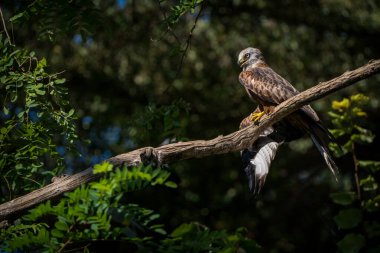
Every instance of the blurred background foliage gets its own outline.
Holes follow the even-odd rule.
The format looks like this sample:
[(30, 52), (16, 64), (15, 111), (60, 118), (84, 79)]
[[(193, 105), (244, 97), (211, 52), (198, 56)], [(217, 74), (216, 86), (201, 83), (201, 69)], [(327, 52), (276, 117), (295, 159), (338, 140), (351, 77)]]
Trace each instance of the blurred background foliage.
[[(226, 1), (175, 1), (97, 0), (15, 1), (3, 0), (1, 6), (12, 41), (17, 47), (31, 50), (47, 59), (50, 73), (66, 71), (60, 75), (66, 79), (72, 107), (76, 109), (78, 137), (91, 142), (77, 142), (76, 148), (82, 156), (78, 157), (58, 147), (59, 154), (65, 158), (66, 173), (74, 173), (114, 155), (146, 145), (153, 146), (185, 139), (206, 139), (237, 130), (240, 121), (255, 108), (237, 79), (240, 70), (236, 63), (238, 52), (248, 46), (260, 48), (269, 64), (280, 74), (302, 90), (380, 57), (380, 5), (378, 1), (330, 0), (309, 1), (295, 0), (282, 1), (240, 0)], [(212, 228), (232, 230), (242, 226), (247, 227), (251, 237), (265, 248), (274, 252), (318, 252), (335, 249), (336, 241), (341, 239), (333, 219), (338, 208), (328, 196), (331, 191), (354, 189), (354, 163), (351, 155), (347, 154), (336, 160), (344, 179), (337, 185), (308, 138), (283, 146), (273, 163), (265, 188), (257, 199), (250, 195), (238, 153), (170, 164), (174, 179), (179, 185), (178, 189), (157, 189), (138, 192), (129, 197), (135, 202), (158, 212), (169, 230), (184, 222), (197, 221)], [(361, 92), (370, 98), (366, 109), (365, 128), (370, 129), (375, 136), (380, 133), (375, 121), (379, 116), (379, 76), (369, 79), (312, 104), (330, 128), (328, 113), (331, 101)], [(378, 141), (375, 137), (373, 142), (364, 146), (359, 142), (355, 148), (357, 157), (362, 160), (378, 160)]]

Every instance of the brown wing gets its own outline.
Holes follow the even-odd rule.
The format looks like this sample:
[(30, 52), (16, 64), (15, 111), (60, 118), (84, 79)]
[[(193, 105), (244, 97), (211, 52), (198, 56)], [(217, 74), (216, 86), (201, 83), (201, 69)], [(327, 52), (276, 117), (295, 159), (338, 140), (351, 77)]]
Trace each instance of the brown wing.
[[(257, 101), (264, 110), (271, 107), (275, 106), (299, 93), (291, 84), (268, 67), (257, 67), (250, 70), (244, 71), (239, 75), (239, 81), (246, 89), (250, 97)], [(303, 108), (287, 117), (290, 123), (297, 128), (305, 130), (309, 133), (315, 145), (323, 157), (326, 163), (337, 179), (338, 172), (338, 168), (329, 152), (328, 147), (328, 142), (335, 142), (335, 140), (330, 132), (323, 126), (314, 110), (309, 106), (304, 106)]]
[[(269, 67), (258, 67), (245, 71), (241, 72), (239, 76), (239, 81), (245, 88), (251, 98), (255, 100), (260, 104), (264, 106), (275, 106), (288, 99), (300, 93), (291, 84), (275, 72)], [(318, 117), (314, 110), (310, 106), (306, 105), (301, 109), (304, 113), (315, 121), (319, 121)]]
[(239, 76), (239, 80), (245, 87), (249, 93), (253, 98), (269, 104), (277, 105), (291, 97), (299, 93), (292, 85), (276, 73), (271, 69), (267, 67), (263, 68), (254, 68), (250, 70), (242, 72)]

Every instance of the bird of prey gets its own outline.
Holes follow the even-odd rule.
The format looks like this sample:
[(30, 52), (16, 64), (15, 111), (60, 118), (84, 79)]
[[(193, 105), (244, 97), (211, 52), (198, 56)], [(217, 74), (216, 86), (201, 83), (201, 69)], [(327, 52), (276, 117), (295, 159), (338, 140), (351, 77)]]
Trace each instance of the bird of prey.
[[(323, 125), (315, 111), (308, 104), (300, 109), (284, 118), (283, 120), (273, 126), (260, 136), (251, 149), (254, 148), (254, 152), (250, 152), (246, 149), (246, 158), (251, 158), (246, 170), (251, 191), (256, 192), (260, 190), (264, 183), (266, 175), (271, 161), (274, 157), (278, 146), (274, 148), (273, 144), (267, 144), (275, 142), (279, 144), (285, 141), (289, 141), (299, 138), (307, 132), (336, 179), (338, 174), (338, 168), (333, 160), (328, 148), (328, 144), (335, 141), (334, 137)], [(239, 78), (240, 83), (244, 86), (250, 98), (258, 104), (258, 108), (253, 112), (249, 118), (243, 120), (240, 127), (246, 126), (248, 121), (258, 122), (264, 114), (270, 114), (278, 104), (300, 93), (290, 83), (278, 74), (267, 65), (260, 50), (255, 48), (249, 47), (240, 52), (238, 58), (238, 63), (242, 69)], [(264, 152), (273, 154), (267, 156), (266, 162), (262, 163), (262, 168), (257, 168), (257, 157), (260, 153), (265, 156)], [(272, 148), (270, 153), (270, 146)]]

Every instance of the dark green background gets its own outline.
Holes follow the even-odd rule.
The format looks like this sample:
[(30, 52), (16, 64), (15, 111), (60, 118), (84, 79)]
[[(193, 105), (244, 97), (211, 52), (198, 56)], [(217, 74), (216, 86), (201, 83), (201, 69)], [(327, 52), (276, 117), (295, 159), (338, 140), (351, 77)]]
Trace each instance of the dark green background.
[[(40, 9), (28, 11), (28, 18), (13, 24), (12, 37), (17, 46), (29, 48), (46, 57), (52, 71), (66, 71), (61, 75), (67, 79), (72, 105), (78, 113), (78, 128), (83, 139), (90, 139), (92, 144), (80, 146), (84, 158), (67, 157), (69, 172), (80, 171), (90, 164), (142, 146), (159, 146), (165, 139), (175, 137), (182, 140), (208, 139), (237, 130), (240, 121), (255, 108), (238, 81), (239, 68), (236, 63), (239, 51), (249, 46), (260, 48), (270, 66), (300, 90), (330, 79), (380, 56), (380, 3), (375, 1), (331, 0), (307, 1), (206, 1), (191, 38), (191, 44), (182, 63), (181, 57), (199, 9), (185, 15), (168, 31), (164, 18), (171, 15), (170, 7), (177, 1), (165, 1), (159, 6), (158, 1), (76, 1), (69, 2), (61, 0), (42, 5)], [(198, 221), (212, 228), (233, 230), (245, 225), (258, 243), (274, 252), (332, 252), (340, 235), (333, 221), (336, 210), (329, 197), (330, 191), (349, 189), (353, 178), (353, 167), (350, 155), (336, 160), (342, 172), (342, 181), (336, 183), (311, 141), (306, 138), (296, 142), (282, 146), (271, 168), (266, 184), (259, 197), (255, 198), (250, 194), (238, 152), (230, 154), (178, 162), (170, 165), (179, 187), (175, 189), (150, 190), (132, 195), (133, 200), (159, 212), (169, 229), (187, 221)], [(370, 97), (369, 116), (365, 123), (376, 135), (380, 131), (375, 122), (379, 115), (379, 77), (373, 77), (312, 104), (328, 127), (332, 125), (327, 115), (332, 100), (360, 92)], [(7, 18), (27, 8), (28, 1), (5, 1), (1, 5)], [(378, 159), (378, 139), (371, 146), (358, 146), (359, 159)], [(165, 116), (160, 107), (176, 103), (167, 123), (172, 124), (170, 129), (165, 129)]]

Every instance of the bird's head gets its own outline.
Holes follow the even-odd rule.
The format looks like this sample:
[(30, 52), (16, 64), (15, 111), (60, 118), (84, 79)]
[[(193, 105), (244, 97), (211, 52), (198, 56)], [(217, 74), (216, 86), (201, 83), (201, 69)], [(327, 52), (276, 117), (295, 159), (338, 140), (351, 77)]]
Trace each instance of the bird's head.
[(258, 63), (264, 61), (264, 58), (260, 50), (256, 48), (248, 47), (240, 52), (238, 58), (238, 62), (239, 66), (243, 68), (243, 70), (245, 70), (254, 66)]

